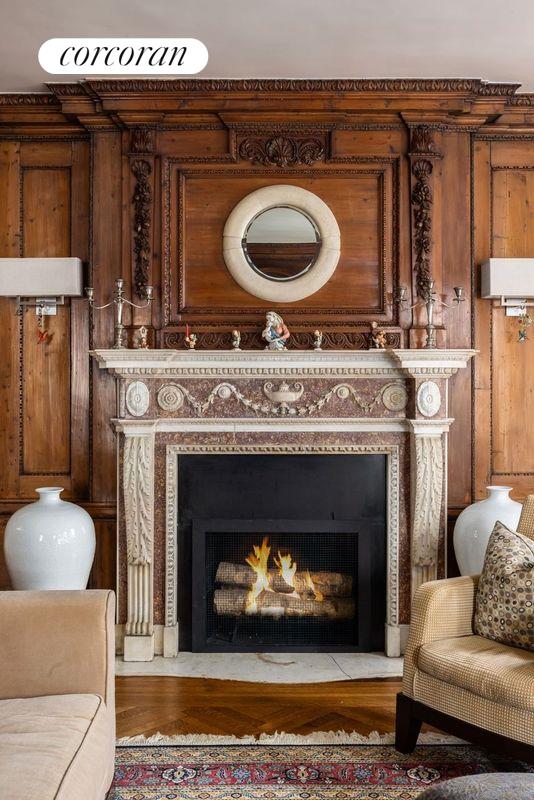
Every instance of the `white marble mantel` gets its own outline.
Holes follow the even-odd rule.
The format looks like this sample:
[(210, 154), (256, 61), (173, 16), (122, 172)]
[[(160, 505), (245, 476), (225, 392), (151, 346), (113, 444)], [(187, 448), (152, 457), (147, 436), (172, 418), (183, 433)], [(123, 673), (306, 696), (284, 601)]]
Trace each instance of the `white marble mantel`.
[(155, 371), (170, 369), (179, 373), (221, 375), (242, 375), (263, 373), (298, 372), (315, 375), (320, 374), (347, 374), (347, 370), (354, 373), (374, 374), (367, 371), (378, 370), (377, 374), (387, 370), (408, 374), (437, 374), (452, 375), (459, 369), (465, 368), (477, 351), (466, 349), (397, 349), (371, 350), (281, 351), (202, 351), (159, 349), (103, 349), (90, 352), (100, 367), (121, 374), (129, 374), (146, 370)]
[[(234, 437), (267, 436), (280, 432), (283, 452), (302, 452), (302, 437), (316, 436), (343, 444), (322, 445), (322, 452), (384, 452), (388, 458), (388, 609), (386, 623), (386, 652), (393, 657), (400, 654), (408, 625), (399, 622), (398, 540), (399, 536), (399, 487), (408, 486), (411, 503), (409, 526), (410, 540), (411, 590), (437, 575), (438, 542), (443, 533), (446, 504), (447, 433), (453, 420), (448, 416), (448, 378), (468, 366), (474, 350), (416, 349), (317, 351), (212, 351), (108, 349), (91, 352), (99, 368), (107, 370), (118, 379), (117, 406), (113, 422), (118, 435), (120, 475), (119, 500), (127, 551), (118, 555), (127, 570), (127, 606), (124, 642), (124, 660), (151, 660), (157, 651), (172, 656), (178, 648), (178, 621), (176, 615), (177, 456), (181, 452), (199, 452), (183, 442), (195, 437), (201, 452), (221, 451), (221, 446), (213, 445), (213, 432)], [(165, 622), (154, 626), (154, 542), (160, 532), (154, 530), (155, 503), (165, 504)], [(166, 498), (155, 497), (155, 448), (166, 447)], [(399, 477), (401, 445), (396, 442), (410, 442), (409, 474)], [(232, 452), (252, 452), (244, 445), (234, 444)]]

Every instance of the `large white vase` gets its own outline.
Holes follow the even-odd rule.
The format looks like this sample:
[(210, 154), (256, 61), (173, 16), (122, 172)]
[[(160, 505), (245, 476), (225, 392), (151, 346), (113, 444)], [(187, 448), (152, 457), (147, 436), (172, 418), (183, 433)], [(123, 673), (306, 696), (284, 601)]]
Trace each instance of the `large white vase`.
[(61, 500), (60, 493), (64, 490), (59, 487), (38, 488), (39, 500), (16, 511), (8, 521), (4, 541), (5, 557), (13, 589), (86, 589), (95, 551), (95, 533), (93, 521), (86, 511), (72, 503)]
[(457, 519), (454, 531), (454, 549), (459, 568), (462, 575), (479, 575), (482, 571), (487, 544), (496, 521), (500, 521), (512, 530), (516, 531), (522, 509), (522, 505), (508, 497), (512, 487), (504, 486), (487, 486), (488, 498), (470, 505), (461, 512)]

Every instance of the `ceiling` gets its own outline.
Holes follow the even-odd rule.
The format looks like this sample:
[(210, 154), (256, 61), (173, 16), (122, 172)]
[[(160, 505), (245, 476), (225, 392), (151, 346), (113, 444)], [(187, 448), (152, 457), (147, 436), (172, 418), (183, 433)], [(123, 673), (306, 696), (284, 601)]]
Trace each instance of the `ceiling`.
[(303, 78), (458, 77), (522, 83), (522, 91), (534, 91), (533, 0), (366, 0), (176, 0), (0, 0), (0, 12), (3, 18), (0, 53), (0, 92), (43, 91), (45, 81), (69, 80), (68, 76), (48, 76), (39, 66), (37, 55), (40, 45), (48, 38), (70, 36), (81, 37), (100, 36), (170, 36), (199, 38), (207, 47), (211, 58), (199, 78)]

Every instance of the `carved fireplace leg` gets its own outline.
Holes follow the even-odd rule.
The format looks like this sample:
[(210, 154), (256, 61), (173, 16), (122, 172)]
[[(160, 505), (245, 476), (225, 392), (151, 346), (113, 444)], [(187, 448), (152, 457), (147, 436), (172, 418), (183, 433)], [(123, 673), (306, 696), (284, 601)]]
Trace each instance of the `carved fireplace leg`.
[(146, 434), (125, 435), (123, 453), (123, 494), (127, 549), (127, 619), (124, 643), (124, 661), (150, 661), (154, 655), (153, 596), (153, 537), (154, 521), (153, 516), (154, 494), (154, 437), (151, 432)]
[(428, 421), (421, 423), (412, 421), (412, 454), (411, 458), (412, 484), (411, 560), (412, 564), (411, 579), (412, 596), (421, 584), (437, 578), (440, 536), (443, 517), (443, 504), (445, 500), (444, 481), (444, 454), (443, 435), (448, 426), (441, 421), (434, 425)]

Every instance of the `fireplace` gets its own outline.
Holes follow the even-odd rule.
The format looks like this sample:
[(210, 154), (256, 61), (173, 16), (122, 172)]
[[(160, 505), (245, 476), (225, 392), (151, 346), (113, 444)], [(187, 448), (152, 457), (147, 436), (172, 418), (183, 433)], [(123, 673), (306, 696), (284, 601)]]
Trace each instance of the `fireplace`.
[[(226, 534), (214, 528), (215, 523), (225, 526), (227, 541), (234, 537), (230, 563), (240, 564), (269, 535), (271, 568), (275, 568), (274, 553), (292, 554), (300, 572), (335, 572), (352, 575), (355, 622), (348, 645), (345, 630), (338, 638), (339, 647), (379, 649), (385, 621), (385, 652), (393, 657), (401, 653), (409, 631), (411, 596), (421, 584), (446, 573), (445, 529), (447, 498), (447, 434), (449, 427), (448, 379), (467, 365), (474, 352), (469, 350), (289, 351), (285, 352), (141, 350), (95, 350), (97, 363), (117, 377), (117, 408), (114, 422), (118, 435), (118, 646), (127, 661), (151, 660), (155, 653), (171, 657), (193, 645), (192, 607), (193, 529), (209, 520), (222, 548)], [(346, 573), (339, 566), (318, 562), (305, 548), (316, 535), (356, 554), (357, 560)], [(362, 596), (363, 577), (358, 572), (368, 524), (378, 526), (371, 540), (370, 565), (383, 585)], [(350, 471), (333, 469), (331, 478), (313, 476), (314, 467), (326, 459), (332, 469), (341, 456), (351, 464), (370, 464), (366, 457), (376, 457), (375, 467), (349, 480)], [(253, 471), (256, 458), (265, 458), (262, 477), (249, 486), (246, 470), (218, 469), (227, 458), (241, 458)], [(204, 597), (228, 584), (216, 581), (204, 562)], [(293, 635), (293, 646), (320, 646), (312, 636), (312, 620), (306, 633)], [(364, 645), (363, 610), (365, 602), (371, 603), (370, 644)], [(189, 469), (195, 458), (205, 459), (205, 472), (196, 476)], [(242, 627), (225, 646), (245, 647)], [(329, 531), (329, 523), (348, 523), (350, 530)], [(312, 521), (319, 529), (305, 531), (301, 524)], [(293, 474), (306, 478), (295, 491)], [(274, 522), (259, 529), (250, 525), (261, 520)], [(246, 527), (227, 526), (233, 520)], [(252, 630), (257, 640), (266, 634)], [(269, 475), (268, 463), (277, 465)]]
[(382, 455), (221, 455), (187, 455), (179, 457), (178, 473), (179, 517), (179, 561), (184, 567), (178, 584), (191, 587), (179, 595), (180, 648), (211, 652), (280, 651), (362, 651), (383, 650), (386, 609), (386, 457)]

